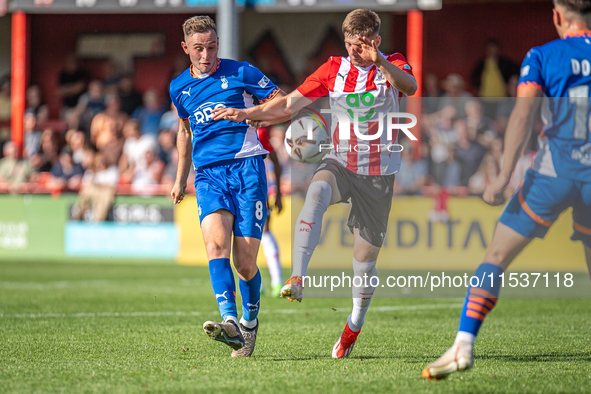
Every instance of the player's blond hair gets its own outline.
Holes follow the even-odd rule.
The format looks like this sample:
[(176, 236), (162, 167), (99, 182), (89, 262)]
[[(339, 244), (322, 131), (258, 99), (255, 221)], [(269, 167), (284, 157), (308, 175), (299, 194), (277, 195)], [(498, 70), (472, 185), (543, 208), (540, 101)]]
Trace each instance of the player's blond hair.
[(364, 9), (358, 9), (349, 13), (346, 17), (342, 25), (342, 32), (345, 37), (358, 35), (366, 37), (370, 37), (379, 34), (380, 25), (381, 23), (380, 19), (376, 13), (370, 10)]
[(591, 0), (553, 0), (555, 6), (559, 5), (565, 7), (568, 11), (576, 14), (582, 17), (586, 23), (588, 28), (591, 28)]
[(195, 16), (183, 22), (183, 30), (185, 38), (191, 36), (196, 33), (204, 33), (212, 29), (217, 34), (217, 28), (215, 22), (208, 16)]

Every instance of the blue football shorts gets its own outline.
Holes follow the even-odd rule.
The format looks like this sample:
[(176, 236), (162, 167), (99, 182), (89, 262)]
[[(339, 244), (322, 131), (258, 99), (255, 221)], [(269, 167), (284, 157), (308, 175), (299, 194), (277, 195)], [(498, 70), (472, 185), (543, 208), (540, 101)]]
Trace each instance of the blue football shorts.
[(267, 181), (264, 160), (262, 156), (247, 157), (249, 158), (229, 160), (198, 168), (195, 175), (195, 187), (200, 223), (208, 215), (221, 209), (230, 211), (235, 217), (233, 231), (235, 236), (261, 238), (267, 214)]
[(499, 221), (526, 237), (543, 238), (551, 226), (561, 213), (569, 207), (573, 208), (573, 224), (574, 232), (571, 239), (582, 241), (587, 247), (591, 248), (591, 183), (582, 182), (564, 178), (556, 178), (540, 174), (530, 169), (527, 173), (522, 187), (516, 192), (506, 207)]

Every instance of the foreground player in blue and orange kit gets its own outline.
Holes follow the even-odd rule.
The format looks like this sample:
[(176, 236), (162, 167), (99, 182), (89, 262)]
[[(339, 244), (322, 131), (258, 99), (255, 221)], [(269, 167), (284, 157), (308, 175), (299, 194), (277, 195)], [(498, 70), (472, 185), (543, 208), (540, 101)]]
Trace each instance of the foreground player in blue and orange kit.
[[(545, 120), (544, 132), (540, 138), (540, 147), (531, 170), (527, 174), (523, 184), (506, 207), (496, 227), (490, 247), (483, 262), (474, 273), (478, 278), (492, 274), (496, 279), (504, 272), (513, 260), (535, 237), (543, 238), (552, 224), (566, 208), (572, 207), (574, 233), (571, 239), (583, 241), (588, 266), (591, 272), (591, 121), (590, 117), (591, 59), (591, 0), (554, 0), (554, 23), (560, 39), (530, 50), (522, 65), (516, 105), (510, 117), (505, 139), (504, 162), (500, 176), (484, 191), (483, 200), (492, 205), (498, 205), (497, 196), (506, 188), (518, 158), (532, 131), (535, 113), (544, 99), (542, 114)], [(423, 370), (423, 377), (441, 379), (454, 372), (470, 369), (473, 365), (473, 346), (480, 327), (486, 316), (495, 305), (498, 299), (501, 283), (500, 278), (492, 283), (487, 280), (482, 286), (469, 288), (461, 316), (457, 335), (453, 346), (442, 356)]]
[[(254, 350), (258, 325), (261, 278), (256, 260), (267, 212), (267, 183), (263, 158), (268, 153), (259, 142), (256, 129), (243, 122), (213, 121), (212, 109), (226, 107), (247, 108), (253, 105), (255, 97), (260, 103), (271, 99), (280, 91), (268, 78), (249, 63), (217, 58), (218, 43), (215, 22), (207, 16), (196, 16), (183, 23), (184, 41), (181, 45), (191, 61), (191, 67), (170, 83), (170, 95), (181, 119), (177, 142), (179, 157), (176, 181), (171, 193), (174, 204), (181, 202), (185, 194), (191, 154), (195, 171), (195, 185), (199, 217), (208, 256), (211, 283), (223, 319), (222, 323), (207, 321), (203, 327), (207, 335), (232, 347), (232, 357), (249, 357)], [(243, 315), (238, 322), (236, 302), (236, 289), (230, 258), (233, 243), (233, 263), (238, 273)]]

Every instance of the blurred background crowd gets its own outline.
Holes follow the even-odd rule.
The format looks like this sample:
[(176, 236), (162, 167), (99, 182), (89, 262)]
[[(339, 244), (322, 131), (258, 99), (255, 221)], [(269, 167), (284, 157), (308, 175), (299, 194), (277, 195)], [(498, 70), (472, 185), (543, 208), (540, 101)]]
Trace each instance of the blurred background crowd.
[[(176, 137), (179, 119), (165, 89), (152, 88), (141, 92), (135, 88), (133, 73), (122, 72), (114, 61), (106, 61), (101, 75), (90, 75), (72, 55), (64, 60), (63, 70), (55, 77), (58, 82), (56, 95), (61, 99), (60, 119), (50, 119), (48, 107), (37, 85), (29, 86), (26, 95), (27, 104), (23, 156), (19, 156), (14, 144), (10, 142), (10, 76), (3, 76), (0, 83), (0, 192), (21, 193), (77, 193), (81, 191), (91, 196), (107, 189), (110, 194), (134, 194), (163, 195), (168, 194), (175, 180), (177, 162)], [(420, 122), (421, 142), (416, 146), (403, 139), (402, 165), (395, 184), (395, 195), (461, 195), (480, 194), (497, 175), (502, 165), (504, 135), (516, 95), (519, 67), (517, 63), (501, 55), (499, 42), (488, 40), (483, 58), (473, 66), (470, 82), (455, 73), (444, 76), (426, 74), (423, 83), (422, 112)], [(276, 150), (284, 172), (280, 186), (283, 194), (304, 194), (316, 166), (291, 163), (283, 146), (284, 124), (270, 128), (271, 143)], [(527, 169), (531, 166), (541, 125), (538, 124), (528, 147), (520, 160), (507, 193), (512, 193), (519, 185)], [(170, 81), (188, 67), (188, 59), (183, 57), (175, 61), (170, 72)], [(267, 71), (268, 76), (288, 92), (296, 87), (284, 84), (272, 71)], [(269, 167), (270, 183), (274, 182), (273, 169)], [(269, 67), (254, 63), (264, 71)]]

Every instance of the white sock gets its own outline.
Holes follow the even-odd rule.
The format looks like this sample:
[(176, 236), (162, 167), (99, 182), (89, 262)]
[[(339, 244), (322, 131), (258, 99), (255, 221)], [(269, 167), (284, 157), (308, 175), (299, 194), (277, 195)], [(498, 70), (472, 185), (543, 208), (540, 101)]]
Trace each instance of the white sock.
[(223, 322), (226, 323), (230, 321), (234, 322), (238, 327), (238, 321), (237, 317), (231, 316), (226, 316), (228, 317), (224, 318)]
[(258, 319), (256, 317), (255, 319), (251, 321), (246, 321), (242, 316), (239, 323), (250, 329), (252, 329), (256, 327)]
[(274, 286), (283, 284), (282, 267), (279, 258), (279, 250), (277, 242), (273, 234), (269, 231), (262, 233), (261, 244), (264, 254), (267, 261), (268, 268), (271, 278), (271, 283), (272, 287)]
[(454, 344), (458, 342), (467, 342), (473, 344), (475, 343), (476, 337), (476, 336), (470, 333), (462, 331), (458, 331)]
[[(376, 261), (370, 262), (359, 262), (353, 257), (353, 262), (354, 278), (359, 277), (360, 279), (354, 279), (357, 285), (361, 283), (361, 286), (352, 286), (353, 309), (348, 319), (349, 327), (352, 331), (357, 332), (361, 329), (364, 323), (365, 317), (375, 290), (375, 287), (371, 285), (371, 278), (377, 276)], [(376, 283), (374, 279), (373, 281), (374, 285)]]
[(313, 252), (320, 239), (322, 221), (323, 215), (330, 204), (330, 200), (332, 195), (332, 189), (329, 183), (322, 181), (316, 181), (311, 183), (308, 189), (304, 204), (296, 222), (294, 234), (294, 248), (292, 266), (292, 276), (305, 276), (307, 272), (307, 268)]

